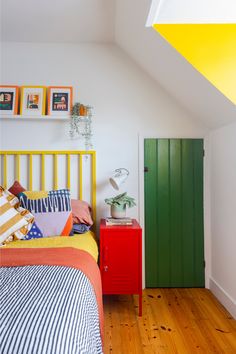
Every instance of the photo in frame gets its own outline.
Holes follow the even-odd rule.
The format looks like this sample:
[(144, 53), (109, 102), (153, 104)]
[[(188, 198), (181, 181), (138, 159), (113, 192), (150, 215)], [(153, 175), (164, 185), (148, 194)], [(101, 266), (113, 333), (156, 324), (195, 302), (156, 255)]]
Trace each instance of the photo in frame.
[(8, 115), (17, 115), (18, 111), (19, 88), (18, 86), (8, 85), (0, 85), (0, 113)]
[(52, 86), (48, 87), (48, 115), (57, 116), (70, 116), (72, 108), (73, 96), (73, 88), (70, 86), (61, 86), (63, 87), (55, 86)]
[(46, 87), (42, 86), (23, 86), (21, 89), (21, 95), (20, 114), (23, 115), (27, 115), (36, 116), (45, 115), (46, 101)]

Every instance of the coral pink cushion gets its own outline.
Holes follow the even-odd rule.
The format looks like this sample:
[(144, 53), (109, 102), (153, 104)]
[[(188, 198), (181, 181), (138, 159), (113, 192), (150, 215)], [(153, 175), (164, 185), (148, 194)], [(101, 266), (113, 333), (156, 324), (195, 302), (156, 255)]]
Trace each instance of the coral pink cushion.
[(10, 193), (14, 194), (16, 196), (20, 193), (26, 190), (18, 181), (15, 181), (12, 186), (8, 189)]
[(73, 223), (77, 224), (84, 223), (82, 224), (92, 225), (93, 223), (93, 221), (91, 215), (91, 209), (88, 203), (84, 201), (81, 200), (71, 199)]

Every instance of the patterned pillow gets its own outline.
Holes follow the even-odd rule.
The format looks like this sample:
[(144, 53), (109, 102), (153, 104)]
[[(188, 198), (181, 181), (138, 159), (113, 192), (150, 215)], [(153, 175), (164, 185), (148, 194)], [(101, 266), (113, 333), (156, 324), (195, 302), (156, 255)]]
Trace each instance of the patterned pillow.
[(72, 228), (72, 216), (70, 195), (70, 191), (67, 189), (63, 189), (61, 190), (53, 190), (48, 192), (44, 191), (37, 192), (27, 191), (20, 193), (18, 196), (20, 200), (21, 206), (31, 211), (35, 218), (35, 222), (42, 233), (43, 237), (58, 236), (69, 236), (70, 232)]
[(34, 219), (33, 215), (27, 210), (19, 206), (19, 202), (18, 198), (0, 186), (0, 246), (15, 239), (23, 239), (27, 233), (28, 233), (32, 226)]

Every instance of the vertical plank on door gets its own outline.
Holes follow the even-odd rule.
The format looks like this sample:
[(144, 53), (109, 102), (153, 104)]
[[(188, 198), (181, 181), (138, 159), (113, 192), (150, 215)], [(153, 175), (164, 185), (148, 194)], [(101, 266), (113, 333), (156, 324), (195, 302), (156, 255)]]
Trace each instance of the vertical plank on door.
[(192, 140), (188, 139), (183, 139), (182, 142), (182, 202), (183, 208), (182, 221), (183, 225), (182, 229), (183, 247), (183, 286), (194, 286), (193, 273), (194, 275), (194, 265), (195, 261), (194, 256), (194, 240), (195, 236), (194, 223), (194, 195), (193, 172), (193, 144)]
[(157, 283), (157, 273), (156, 269), (158, 268), (157, 247), (157, 220), (156, 213), (157, 197), (156, 193), (157, 177), (157, 139), (145, 139), (144, 144), (144, 166), (148, 166), (148, 172), (144, 173), (145, 183), (145, 209), (149, 211), (145, 213), (145, 229), (147, 237), (145, 239), (145, 249), (146, 255), (145, 259), (146, 279), (147, 284), (151, 287), (155, 287)]
[(171, 272), (171, 277), (169, 286), (174, 287), (180, 286), (178, 285), (182, 283), (183, 268), (182, 259), (183, 256), (182, 251), (183, 244), (182, 235), (182, 192), (181, 181), (182, 175), (181, 171), (182, 167), (182, 160), (181, 155), (182, 145), (180, 139), (171, 139), (170, 142), (170, 222), (170, 250)]
[(195, 226), (194, 224), (195, 232), (195, 242), (194, 246), (195, 254), (195, 267), (194, 272), (195, 284), (200, 284), (197, 286), (204, 286), (205, 282), (204, 273), (204, 267), (203, 263), (204, 259), (204, 233), (203, 210), (203, 140), (199, 139), (193, 140), (193, 150), (194, 172), (194, 198), (195, 202), (194, 215)]
[(157, 243), (158, 273), (158, 282), (159, 286), (164, 287), (168, 287), (170, 283), (170, 226), (169, 222), (170, 204), (170, 190), (169, 186), (170, 182), (169, 169), (169, 139), (158, 139), (157, 143), (158, 147), (157, 151), (158, 167), (157, 174), (158, 172), (157, 195), (157, 221), (158, 219), (157, 227), (158, 245)]

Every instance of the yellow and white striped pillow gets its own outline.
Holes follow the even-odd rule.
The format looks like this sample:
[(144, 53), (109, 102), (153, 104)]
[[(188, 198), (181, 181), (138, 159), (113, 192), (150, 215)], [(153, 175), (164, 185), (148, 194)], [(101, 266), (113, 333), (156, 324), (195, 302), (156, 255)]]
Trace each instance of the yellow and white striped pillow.
[(33, 216), (30, 212), (23, 208), (19, 207), (19, 202), (18, 198), (13, 195), (0, 186), (0, 245), (11, 241), (15, 239), (22, 239), (28, 232), (30, 230), (34, 220)]

